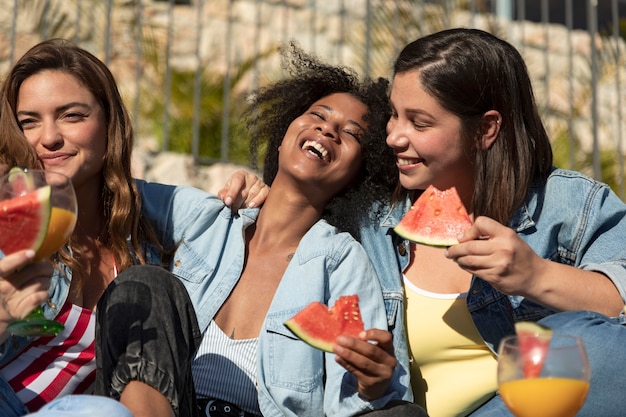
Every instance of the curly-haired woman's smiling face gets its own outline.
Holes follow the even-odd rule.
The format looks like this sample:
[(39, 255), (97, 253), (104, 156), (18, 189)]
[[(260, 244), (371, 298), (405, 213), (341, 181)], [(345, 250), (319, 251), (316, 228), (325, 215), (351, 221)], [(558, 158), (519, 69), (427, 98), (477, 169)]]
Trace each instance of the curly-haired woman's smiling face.
[(334, 196), (350, 184), (359, 171), (362, 160), (362, 149), (361, 142), (368, 126), (364, 119), (368, 109), (366, 105), (349, 93), (334, 93), (313, 103), (309, 109), (290, 124), (280, 148), (279, 172), (288, 168), (293, 176), (309, 183), (317, 183)]

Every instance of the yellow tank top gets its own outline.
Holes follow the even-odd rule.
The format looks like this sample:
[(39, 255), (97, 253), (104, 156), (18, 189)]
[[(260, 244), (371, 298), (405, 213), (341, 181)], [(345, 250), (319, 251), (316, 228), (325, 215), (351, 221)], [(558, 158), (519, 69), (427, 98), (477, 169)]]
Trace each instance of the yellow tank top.
[(487, 347), (473, 324), (465, 302), (466, 294), (439, 294), (426, 291), (419, 288), (405, 278), (404, 282), (407, 301), (407, 325), (409, 348), (412, 359), (411, 368), (411, 383), (416, 403), (427, 409), (430, 417), (447, 417), (467, 415), (495, 394), (497, 387), (497, 361), (491, 350)]

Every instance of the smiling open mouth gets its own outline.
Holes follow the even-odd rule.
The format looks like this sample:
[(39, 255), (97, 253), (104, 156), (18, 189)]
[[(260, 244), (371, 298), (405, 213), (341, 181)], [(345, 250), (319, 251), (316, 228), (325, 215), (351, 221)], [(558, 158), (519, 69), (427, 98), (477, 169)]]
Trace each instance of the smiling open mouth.
[(397, 164), (400, 166), (404, 166), (413, 165), (424, 161), (420, 158), (413, 158), (409, 159), (397, 157)]
[(314, 141), (306, 140), (302, 146), (302, 150), (303, 149), (318, 157), (320, 159), (328, 162), (328, 151), (319, 143)]

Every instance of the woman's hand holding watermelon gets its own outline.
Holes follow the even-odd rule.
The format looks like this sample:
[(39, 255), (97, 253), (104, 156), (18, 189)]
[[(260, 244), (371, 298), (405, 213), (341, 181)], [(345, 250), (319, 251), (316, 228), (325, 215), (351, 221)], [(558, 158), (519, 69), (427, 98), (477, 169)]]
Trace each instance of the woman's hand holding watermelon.
[(529, 292), (536, 288), (536, 281), (541, 279), (541, 272), (545, 267), (547, 261), (540, 257), (510, 228), (503, 225), (485, 216), (476, 218), (471, 228), (467, 230), (463, 236), (459, 238), (459, 244), (448, 248), (446, 256), (454, 261), (463, 269), (487, 281), (496, 288), (506, 294), (513, 295), (523, 295), (536, 299), (537, 293), (534, 298)]
[(333, 351), (336, 355), (336, 361), (357, 378), (358, 392), (364, 399), (373, 399), (382, 397), (387, 391), (392, 376), (397, 363), (394, 353), (392, 336), (390, 332), (378, 329), (370, 329), (362, 332), (360, 339), (344, 336), (338, 337)]
[(538, 256), (513, 230), (487, 217), (478, 217), (471, 226), (459, 240), (460, 244), (451, 246), (447, 251), (446, 256), (456, 262), (464, 270), (480, 277), (498, 289), (506, 294), (524, 295), (533, 284), (533, 280), (538, 277), (537, 272), (546, 261)]
[(48, 298), (49, 278), (52, 272), (52, 267), (49, 261), (37, 262), (32, 263), (35, 253), (31, 250), (22, 250), (0, 259), (0, 343), (6, 339), (8, 335), (6, 329), (9, 323), (25, 317)]
[[(487, 217), (478, 217), (471, 228), (459, 239), (460, 243), (448, 248), (446, 256), (458, 263), (461, 268), (483, 279), (505, 294), (523, 296), (549, 308), (559, 311), (586, 309), (609, 315), (614, 314), (614, 305), (621, 305), (622, 301), (615, 293), (615, 286), (606, 276), (598, 272), (585, 270), (545, 259), (536, 254), (530, 246), (511, 229)], [(600, 308), (594, 303), (598, 299), (605, 300), (605, 305)], [(589, 295), (592, 287), (594, 296)], [(566, 275), (567, 280), (560, 279)]]

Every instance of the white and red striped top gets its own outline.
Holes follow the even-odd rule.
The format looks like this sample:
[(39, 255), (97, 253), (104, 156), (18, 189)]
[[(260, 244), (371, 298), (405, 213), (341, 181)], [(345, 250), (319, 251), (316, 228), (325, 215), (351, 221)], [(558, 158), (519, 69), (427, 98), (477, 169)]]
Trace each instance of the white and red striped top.
[(31, 412), (35, 411), (58, 396), (76, 393), (89, 393), (93, 391), (96, 370), (95, 355), (95, 312), (66, 302), (55, 319), (64, 324), (65, 328), (58, 336), (40, 337), (35, 339), (18, 355), (0, 369), (0, 374), (11, 386), (19, 398)]

